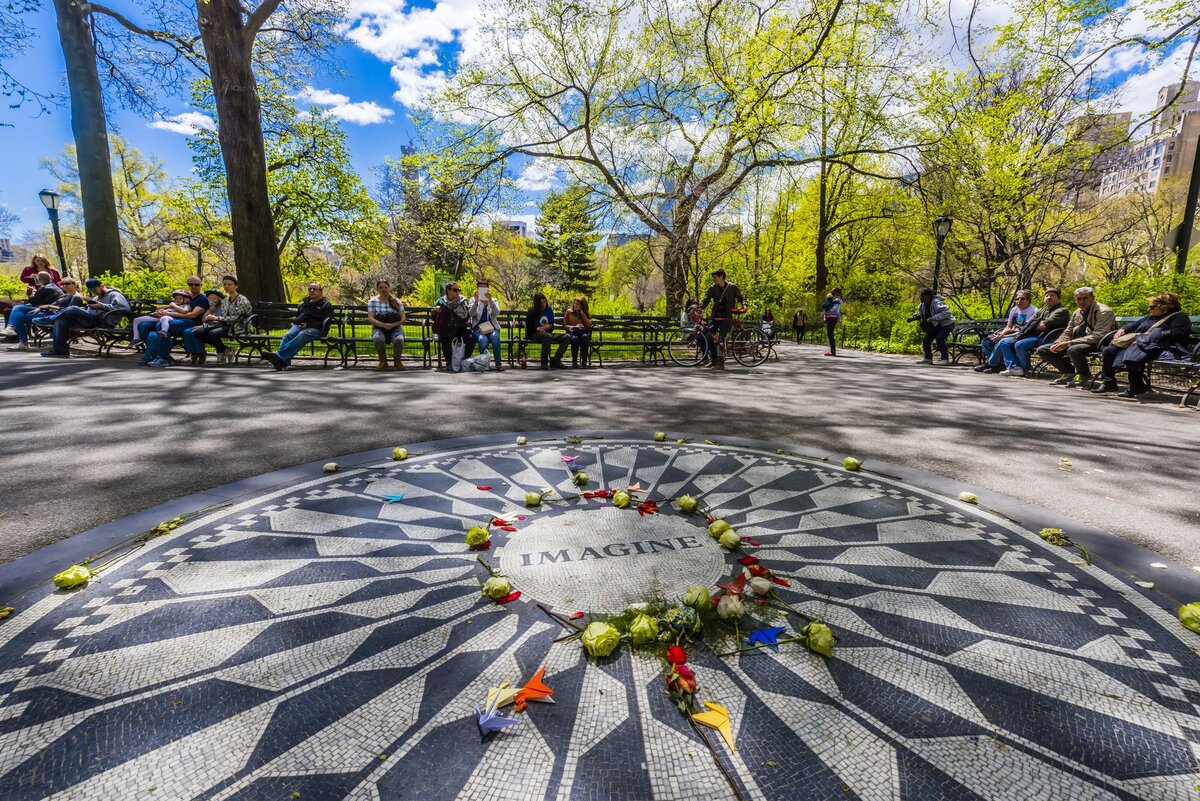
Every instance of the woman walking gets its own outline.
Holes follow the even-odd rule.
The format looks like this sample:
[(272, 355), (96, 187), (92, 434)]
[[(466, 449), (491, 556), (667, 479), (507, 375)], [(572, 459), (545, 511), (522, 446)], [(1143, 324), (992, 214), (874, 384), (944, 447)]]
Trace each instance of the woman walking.
[(827, 295), (822, 304), (822, 308), (827, 334), (829, 349), (823, 356), (836, 357), (836, 327), (842, 320), (842, 289), (834, 288)]

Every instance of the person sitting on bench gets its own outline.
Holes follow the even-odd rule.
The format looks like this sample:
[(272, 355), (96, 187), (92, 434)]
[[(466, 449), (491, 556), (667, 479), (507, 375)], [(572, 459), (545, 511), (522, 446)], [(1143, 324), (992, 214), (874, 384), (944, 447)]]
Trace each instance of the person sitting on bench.
[(131, 309), (129, 302), (119, 290), (105, 286), (99, 279), (90, 278), (85, 281), (86, 288), (93, 294), (93, 299), (86, 301), (86, 308), (72, 307), (65, 308), (48, 319), (52, 326), (52, 347), (41, 352), (42, 357), (68, 358), (70, 354), (68, 341), (70, 330), (77, 328), (94, 328), (100, 326), (106, 314), (116, 311), (129, 313)]
[(306, 345), (325, 336), (327, 323), (333, 316), (333, 307), (323, 295), (323, 286), (316, 281), (307, 285), (308, 296), (299, 305), (293, 326), (285, 333), (276, 352), (264, 354), (264, 358), (271, 363), (276, 371), (282, 371), (288, 367), (293, 357)]

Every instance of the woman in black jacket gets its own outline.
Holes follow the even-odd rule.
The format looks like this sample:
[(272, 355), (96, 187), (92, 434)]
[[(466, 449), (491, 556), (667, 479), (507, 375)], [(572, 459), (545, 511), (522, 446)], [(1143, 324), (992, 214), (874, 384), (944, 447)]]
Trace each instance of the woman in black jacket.
[[(1117, 390), (1116, 372), (1123, 369), (1127, 372), (1129, 387), (1117, 395), (1123, 398), (1133, 398), (1148, 391), (1144, 376), (1145, 365), (1159, 358), (1182, 358), (1187, 352), (1191, 327), (1190, 319), (1181, 311), (1180, 297), (1173, 293), (1160, 293), (1149, 299), (1149, 314), (1115, 332), (1112, 342), (1102, 352), (1102, 379), (1092, 391), (1098, 394)], [(1136, 335), (1136, 341), (1123, 347), (1118, 342), (1126, 334)]]

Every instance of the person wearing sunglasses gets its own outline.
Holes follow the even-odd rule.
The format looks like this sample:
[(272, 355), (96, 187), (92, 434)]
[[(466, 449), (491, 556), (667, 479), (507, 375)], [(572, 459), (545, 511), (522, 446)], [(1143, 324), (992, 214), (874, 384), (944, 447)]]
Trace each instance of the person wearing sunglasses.
[[(10, 329), (6, 329), (6, 334), (10, 330), (17, 338), (17, 344), (9, 347), (9, 351), (30, 351), (34, 349), (28, 344), (30, 323), (40, 322), (49, 316), (69, 307), (82, 307), (83, 300), (79, 292), (76, 279), (68, 277), (62, 279), (61, 290), (49, 303), (16, 305), (8, 318)], [(41, 288), (49, 290), (55, 286), (51, 283)], [(31, 300), (36, 300), (39, 296), (35, 293)], [(52, 289), (46, 295), (53, 295)]]
[(177, 303), (160, 312), (160, 316), (170, 318), (165, 330), (152, 328), (145, 334), (146, 348), (142, 363), (152, 367), (165, 367), (172, 363), (170, 353), (176, 337), (182, 338), (186, 330), (200, 323), (209, 308), (209, 301), (202, 289), (202, 282), (198, 276), (192, 275), (186, 279), (187, 290), (182, 305)]
[(295, 355), (304, 347), (310, 343), (325, 336), (328, 324), (333, 316), (333, 307), (323, 295), (323, 288), (320, 283), (312, 282), (306, 287), (307, 297), (299, 304), (293, 326), (284, 334), (276, 352), (264, 354), (264, 358), (278, 371), (286, 369)]
[(453, 360), (454, 343), (457, 339), (463, 343), (463, 358), (469, 356), (475, 345), (474, 339), (468, 336), (470, 329), (470, 313), (469, 306), (457, 282), (451, 281), (445, 285), (445, 294), (435, 304), (436, 310), (435, 327), (438, 334), (440, 348), (444, 363), (440, 370), (454, 373)]

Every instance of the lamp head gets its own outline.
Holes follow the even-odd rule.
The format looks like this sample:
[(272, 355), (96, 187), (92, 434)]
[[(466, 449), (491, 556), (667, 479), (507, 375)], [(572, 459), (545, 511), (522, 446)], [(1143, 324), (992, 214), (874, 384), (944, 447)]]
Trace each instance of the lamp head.
[(939, 238), (943, 238), (947, 236), (951, 227), (952, 218), (947, 215), (940, 215), (934, 222), (934, 227), (935, 235)]
[(44, 189), (39, 192), (39, 197), (45, 208), (49, 211), (58, 211), (60, 200), (60, 195), (52, 190), (48, 189)]

